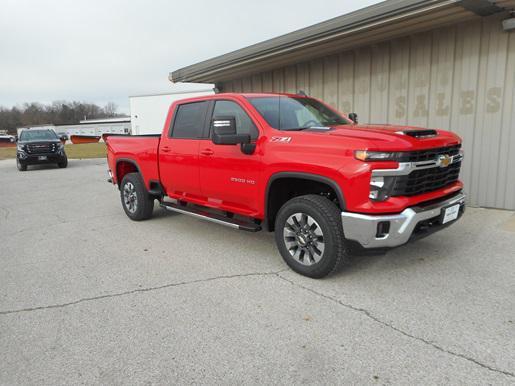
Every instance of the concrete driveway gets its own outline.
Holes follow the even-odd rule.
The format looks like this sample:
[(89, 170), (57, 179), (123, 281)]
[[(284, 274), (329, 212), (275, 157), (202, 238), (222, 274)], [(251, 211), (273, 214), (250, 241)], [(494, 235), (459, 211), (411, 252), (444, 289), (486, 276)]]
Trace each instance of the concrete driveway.
[(345, 271), (324, 280), (311, 280), (289, 271), (276, 251), (272, 234), (243, 232), (155, 208), (155, 219), (139, 223), (129, 221), (121, 207), (117, 190), (105, 182), (105, 160), (71, 161), (67, 170), (46, 167), (19, 173), (12, 160), (0, 161), (0, 384), (118, 384), (169, 383), (235, 384), (240, 383), (393, 384), (515, 384), (515, 217), (513, 212), (469, 208), (463, 220), (446, 231), (380, 256), (354, 258)]

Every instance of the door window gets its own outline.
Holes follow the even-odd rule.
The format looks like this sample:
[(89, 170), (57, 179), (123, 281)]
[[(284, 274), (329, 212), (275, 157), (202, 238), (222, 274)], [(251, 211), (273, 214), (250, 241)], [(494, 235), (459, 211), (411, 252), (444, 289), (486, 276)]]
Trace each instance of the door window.
[(171, 137), (175, 138), (192, 139), (201, 138), (209, 102), (205, 101), (203, 102), (199, 102), (184, 104), (178, 106), (175, 114), (175, 118), (173, 122), (173, 127), (171, 131)]
[(257, 138), (259, 133), (256, 127), (251, 119), (241, 106), (235, 102), (222, 100), (223, 101), (216, 101), (213, 113), (213, 117), (234, 116), (236, 120), (237, 134), (249, 134), (253, 140)]

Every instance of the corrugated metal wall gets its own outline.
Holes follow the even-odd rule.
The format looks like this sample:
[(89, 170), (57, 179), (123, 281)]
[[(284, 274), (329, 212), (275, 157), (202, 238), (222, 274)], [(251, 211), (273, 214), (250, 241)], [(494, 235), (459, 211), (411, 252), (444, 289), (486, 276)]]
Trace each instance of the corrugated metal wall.
[(224, 83), (222, 87), (225, 92), (257, 92), (261, 91), (292, 92), (303, 90), (311, 95), (322, 99), (344, 112), (357, 112), (360, 122), (402, 124), (453, 130), (463, 137), (466, 157), (462, 175), (472, 205), (510, 209), (515, 209), (515, 32), (505, 33), (498, 18), (493, 17), (415, 35), (314, 60)]

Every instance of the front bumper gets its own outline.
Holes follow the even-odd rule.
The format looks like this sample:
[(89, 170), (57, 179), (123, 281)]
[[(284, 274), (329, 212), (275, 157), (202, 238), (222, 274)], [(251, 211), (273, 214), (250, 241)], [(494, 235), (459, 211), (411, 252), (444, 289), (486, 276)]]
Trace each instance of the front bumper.
[[(358, 242), (363, 248), (389, 248), (399, 246), (408, 242), (411, 238), (423, 233), (431, 233), (449, 225), (457, 220), (442, 225), (441, 217), (445, 208), (458, 204), (460, 205), (459, 218), (463, 212), (465, 207), (465, 194), (459, 193), (450, 198), (434, 203), (407, 208), (399, 214), (389, 215), (380, 215), (376, 216), (345, 212), (341, 213), (344, 232), (346, 238)], [(385, 228), (389, 231), (384, 232)]]
[[(63, 162), (66, 158), (66, 154), (63, 152), (53, 153), (31, 154), (26, 154), (28, 153), (17, 151), (17, 157), (22, 164), (32, 165), (37, 164), (56, 163)], [(40, 159), (40, 157), (45, 157), (45, 159)]]

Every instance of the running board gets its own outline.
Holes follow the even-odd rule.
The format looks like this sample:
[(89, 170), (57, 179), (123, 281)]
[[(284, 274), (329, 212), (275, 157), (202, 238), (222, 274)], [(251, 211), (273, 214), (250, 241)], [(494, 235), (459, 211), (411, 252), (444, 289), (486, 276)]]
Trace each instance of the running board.
[(186, 206), (181, 206), (173, 203), (167, 202), (163, 202), (159, 205), (167, 210), (183, 214), (189, 215), (193, 217), (206, 220), (212, 222), (230, 227), (236, 229), (252, 232), (256, 232), (262, 229), (260, 225), (252, 222), (248, 222), (242, 221), (235, 219), (230, 218), (220, 215), (212, 213), (199, 209), (193, 208)]

